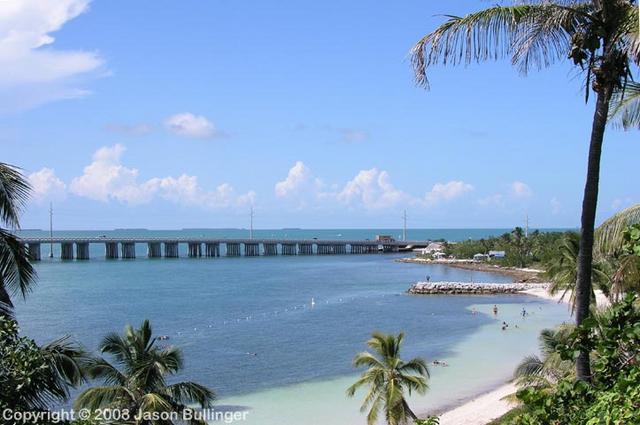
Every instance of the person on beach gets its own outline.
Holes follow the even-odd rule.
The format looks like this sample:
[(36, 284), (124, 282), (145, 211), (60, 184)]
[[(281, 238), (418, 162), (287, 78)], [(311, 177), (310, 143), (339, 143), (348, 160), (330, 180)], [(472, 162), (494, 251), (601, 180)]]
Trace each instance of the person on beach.
[(522, 312), (522, 316), (523, 318), (526, 317), (527, 313), (525, 308), (523, 306)]
[(498, 312), (498, 308), (497, 305), (494, 304), (493, 308), (493, 312), (494, 316), (497, 316)]

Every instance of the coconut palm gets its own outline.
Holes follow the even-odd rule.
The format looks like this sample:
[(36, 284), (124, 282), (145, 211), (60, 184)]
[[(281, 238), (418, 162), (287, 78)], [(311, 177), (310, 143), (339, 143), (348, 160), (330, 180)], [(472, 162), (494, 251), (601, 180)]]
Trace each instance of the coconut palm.
[[(209, 407), (215, 398), (214, 392), (200, 384), (189, 382), (167, 383), (166, 378), (179, 372), (184, 365), (181, 350), (173, 346), (158, 347), (158, 337), (152, 337), (152, 328), (146, 319), (138, 330), (129, 325), (125, 329), (123, 336), (114, 333), (106, 335), (100, 346), (101, 352), (112, 356), (116, 364), (102, 358), (95, 358), (87, 362), (86, 373), (90, 378), (102, 380), (104, 385), (87, 389), (78, 396), (75, 403), (76, 409), (87, 408), (92, 410), (104, 408), (125, 409), (133, 416), (142, 418), (145, 414), (164, 412), (181, 414), (190, 409), (189, 404), (194, 403), (203, 408)], [(152, 422), (142, 421), (135, 424), (149, 424)], [(200, 421), (191, 421), (195, 423), (205, 423)]]
[[(547, 67), (560, 60), (570, 59), (585, 76), (585, 94), (587, 101), (591, 91), (595, 93), (595, 108), (590, 139), (586, 181), (583, 196), (581, 223), (580, 253), (578, 259), (576, 294), (576, 321), (579, 325), (588, 317), (591, 289), (592, 255), (596, 209), (598, 196), (601, 152), (612, 98), (615, 92), (623, 89), (630, 76), (630, 67), (639, 60), (640, 44), (638, 40), (638, 13), (634, 0), (554, 0), (530, 0), (524, 2), (518, 1), (514, 6), (495, 6), (461, 17), (451, 17), (435, 30), (421, 39), (412, 50), (412, 60), (417, 82), (426, 88), (429, 84), (425, 70), (438, 64), (465, 64), (508, 57), (524, 74), (534, 68)], [(576, 366), (578, 379), (590, 380), (589, 352), (584, 348), (577, 357)]]
[[(557, 254), (547, 268), (546, 275), (550, 279), (551, 284), (548, 289), (549, 293), (553, 295), (562, 292), (561, 301), (568, 295), (570, 304), (573, 312), (576, 303), (575, 288), (577, 277), (577, 267), (579, 248), (580, 234), (572, 232), (564, 235), (558, 244), (558, 250)], [(607, 264), (603, 261), (592, 263), (592, 276), (593, 284), (591, 287), (591, 303), (595, 305), (595, 288), (599, 289), (607, 296), (609, 296), (610, 290), (610, 279), (607, 273)]]
[(0, 163), (0, 315), (11, 315), (13, 307), (11, 297), (19, 293), (25, 297), (35, 282), (36, 275), (29, 261), (28, 251), (24, 245), (11, 231), (19, 228), (19, 217), (29, 195), (30, 187), (28, 183), (21, 173), (19, 169), (8, 164)]
[(539, 338), (540, 352), (542, 356), (533, 355), (525, 357), (519, 364), (514, 372), (514, 379), (519, 387), (549, 388), (559, 380), (574, 374), (573, 363), (568, 360), (563, 360), (557, 348), (567, 345), (572, 332), (576, 328), (572, 325), (562, 325), (555, 329), (546, 329), (541, 332)]
[(355, 367), (366, 367), (367, 369), (355, 383), (347, 389), (347, 395), (352, 398), (360, 387), (368, 386), (369, 390), (361, 407), (362, 412), (369, 410), (367, 417), (367, 423), (371, 425), (375, 423), (381, 410), (384, 414), (386, 422), (390, 425), (406, 424), (419, 419), (409, 407), (405, 397), (405, 391), (409, 396), (414, 391), (420, 394), (426, 393), (428, 386), (427, 381), (429, 377), (428, 367), (422, 358), (415, 358), (405, 362), (400, 357), (400, 349), (404, 339), (404, 334), (391, 335), (375, 332), (367, 343), (373, 352), (361, 352), (354, 357), (353, 363)]

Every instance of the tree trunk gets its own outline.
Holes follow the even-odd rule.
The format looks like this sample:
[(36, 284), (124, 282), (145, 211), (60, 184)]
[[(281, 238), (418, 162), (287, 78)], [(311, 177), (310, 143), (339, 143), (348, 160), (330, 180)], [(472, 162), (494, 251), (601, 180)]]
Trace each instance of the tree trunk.
[[(576, 297), (576, 324), (580, 325), (588, 317), (592, 290), (592, 271), (594, 231), (598, 194), (601, 152), (609, 110), (609, 104), (613, 89), (611, 85), (605, 85), (597, 94), (596, 104), (592, 127), (588, 160), (588, 165), (586, 181), (583, 198), (581, 222), (581, 234), (577, 270)], [(590, 380), (591, 374), (589, 359), (589, 350), (581, 349), (576, 362), (576, 368), (577, 378), (581, 380)]]

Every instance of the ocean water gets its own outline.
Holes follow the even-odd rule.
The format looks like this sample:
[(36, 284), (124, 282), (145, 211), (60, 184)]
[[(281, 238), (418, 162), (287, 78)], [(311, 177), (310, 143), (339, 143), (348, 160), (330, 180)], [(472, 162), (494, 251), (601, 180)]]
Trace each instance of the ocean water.
[[(365, 255), (231, 258), (103, 260), (103, 247), (92, 247), (92, 260), (65, 262), (48, 258), (36, 265), (40, 281), (26, 302), (17, 302), (17, 315), (24, 333), (43, 343), (66, 333), (93, 351), (106, 332), (121, 331), (127, 322), (137, 326), (145, 317), (151, 321), (156, 334), (170, 337), (164, 344), (175, 344), (183, 349), (187, 367), (178, 378), (194, 380), (215, 389), (219, 398), (218, 409), (245, 410), (249, 424), (354, 424), (366, 422), (358, 411), (359, 399), (346, 399), (345, 390), (357, 375), (350, 362), (374, 330), (407, 333), (403, 356), (447, 360), (449, 367), (432, 367), (431, 388), (427, 396), (411, 399), (418, 411), (436, 410), (494, 387), (507, 379), (520, 358), (537, 350), (538, 331), (570, 319), (566, 307), (527, 296), (412, 296), (405, 293), (409, 285), (430, 275), (432, 280), (510, 282), (507, 277), (440, 266), (399, 263), (394, 260), (404, 255)], [(347, 238), (362, 237), (364, 231), (333, 231)], [(501, 309), (497, 318), (488, 313), (494, 303)], [(523, 307), (532, 313), (525, 320), (518, 315)], [(508, 331), (500, 330), (503, 319), (512, 325)], [(314, 236), (329, 237), (313, 230)], [(473, 307), (481, 314), (470, 314)]]

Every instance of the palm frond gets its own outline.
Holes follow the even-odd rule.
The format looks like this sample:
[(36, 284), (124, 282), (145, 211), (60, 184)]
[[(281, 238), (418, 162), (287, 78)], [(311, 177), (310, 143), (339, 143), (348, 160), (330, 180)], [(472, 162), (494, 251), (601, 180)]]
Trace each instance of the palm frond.
[(640, 83), (634, 82), (629, 82), (624, 88), (616, 91), (611, 101), (611, 108), (610, 119), (615, 128), (621, 128), (625, 130), (636, 129), (640, 128)]
[(10, 228), (19, 228), (19, 218), (21, 211), (29, 197), (31, 189), (30, 185), (23, 175), (20, 169), (14, 166), (4, 163), (0, 163), (0, 222)]
[(193, 382), (180, 382), (167, 386), (166, 391), (171, 397), (173, 399), (183, 404), (196, 403), (202, 408), (210, 407), (216, 397), (215, 393), (206, 387)]
[(548, 66), (568, 54), (572, 28), (590, 18), (588, 12), (589, 2), (569, 2), (565, 4), (556, 4), (540, 2), (505, 6), (495, 6), (461, 17), (449, 15), (448, 20), (416, 43), (410, 53), (415, 77), (418, 84), (428, 88), (429, 84), (426, 73), (427, 68), (438, 64), (447, 65), (467, 64), (510, 57), (513, 63), (519, 66), (524, 73), (533, 65), (540, 67)]
[(620, 254), (623, 242), (623, 233), (626, 227), (630, 225), (640, 223), (640, 203), (622, 210), (603, 222), (595, 231), (594, 252), (601, 258), (614, 257)]
[(101, 386), (87, 389), (80, 394), (76, 399), (74, 405), (76, 409), (81, 409), (86, 408), (92, 410), (100, 409), (106, 407), (127, 405), (132, 403), (135, 399), (135, 395), (125, 387), (121, 386)]
[(22, 242), (14, 235), (0, 228), (0, 283), (7, 291), (11, 296), (20, 293), (24, 298), (31, 289), (32, 289), (36, 282), (36, 273), (31, 264), (28, 250)]

